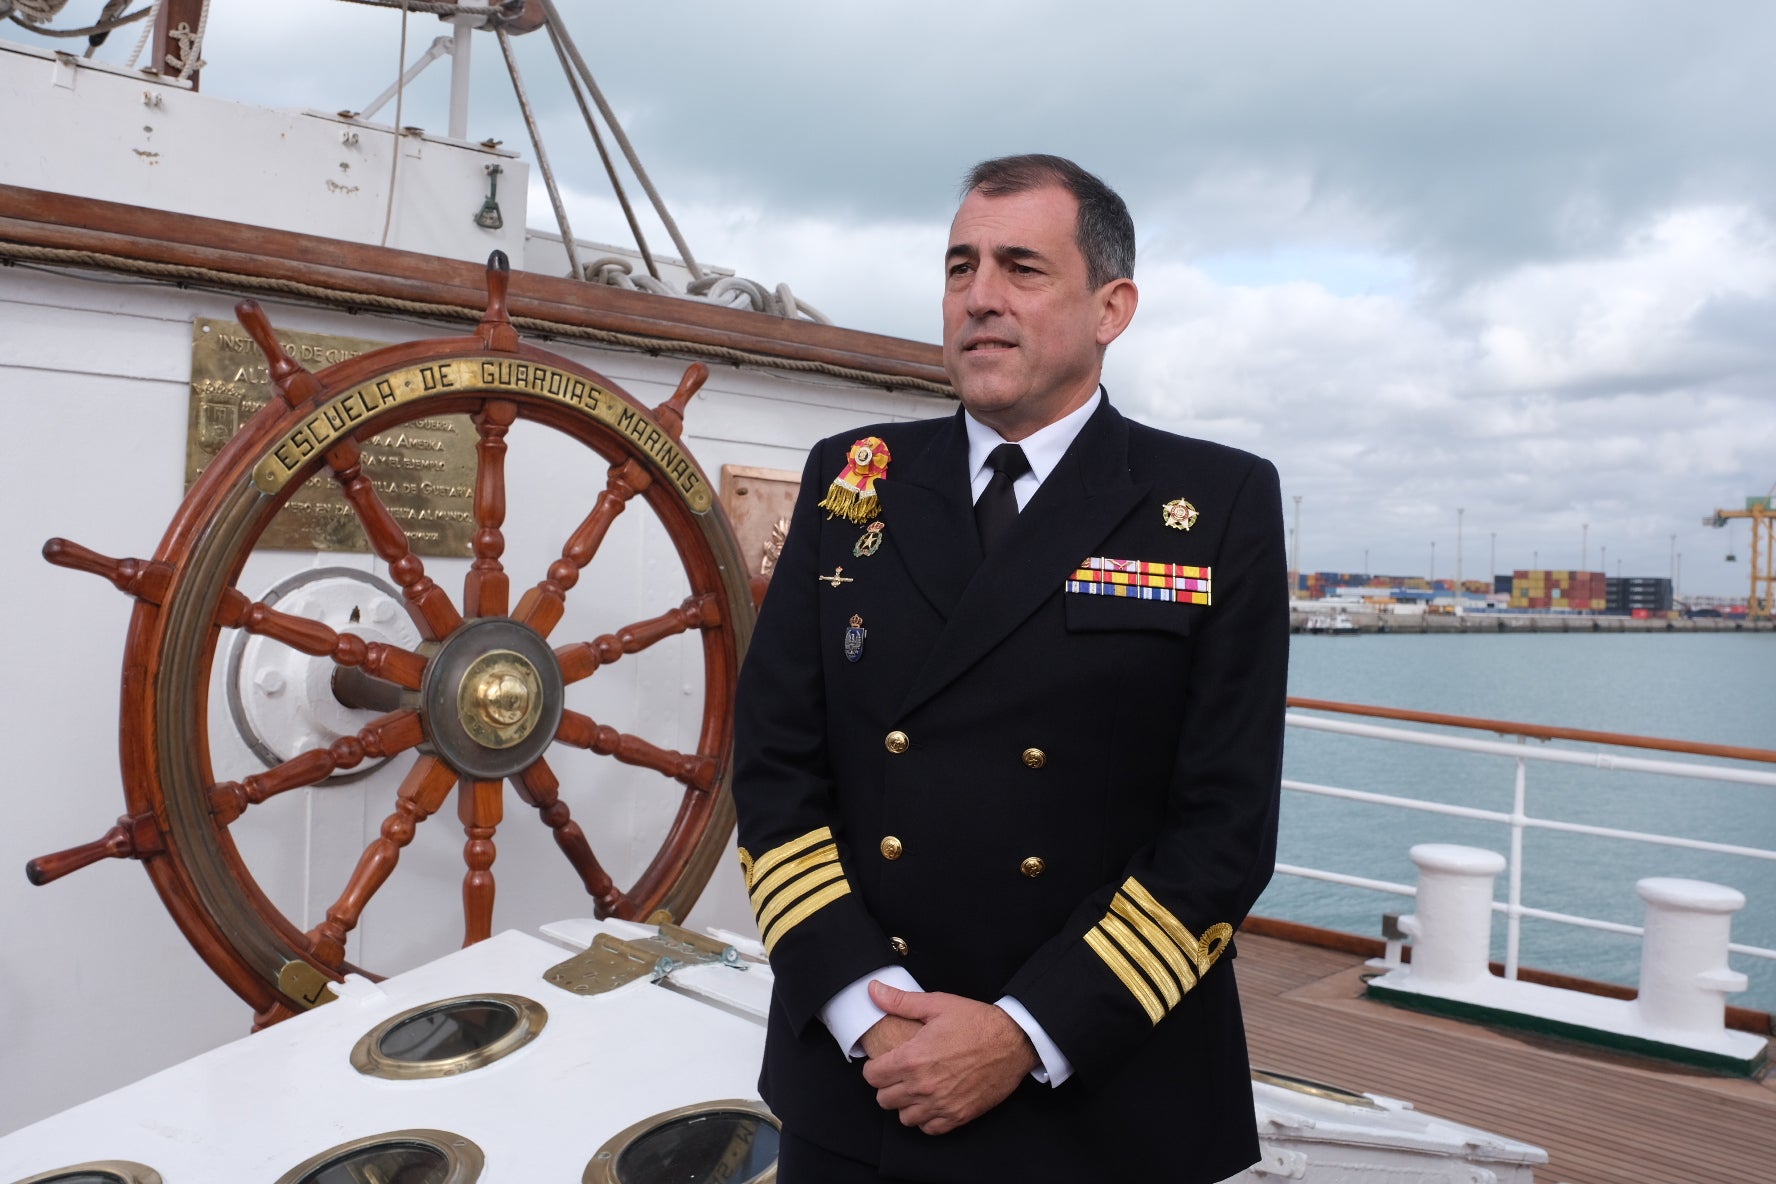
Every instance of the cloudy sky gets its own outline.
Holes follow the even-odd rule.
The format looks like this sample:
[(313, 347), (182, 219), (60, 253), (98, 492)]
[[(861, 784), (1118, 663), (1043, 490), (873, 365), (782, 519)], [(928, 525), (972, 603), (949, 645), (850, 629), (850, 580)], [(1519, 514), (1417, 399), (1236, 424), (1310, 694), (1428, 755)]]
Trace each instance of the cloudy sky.
[[(1744, 595), (1749, 554), (1747, 524), (1711, 531), (1701, 518), (1776, 486), (1776, 6), (1759, 1), (1501, 0), (1488, 4), (1290, 0), (1080, 3), (900, 0), (893, 5), (685, 0), (596, 5), (560, 0), (576, 37), (698, 256), (772, 285), (782, 281), (843, 325), (936, 341), (942, 248), (959, 175), (979, 157), (1044, 150), (1073, 156), (1125, 194), (1139, 227), (1141, 312), (1111, 353), (1105, 381), (1121, 407), (1154, 424), (1255, 450), (1274, 459), (1299, 506), (1302, 568), (1428, 574), (1453, 575), (1460, 514), (1465, 575), (1539, 565), (1667, 576), (1675, 537), (1685, 592)], [(363, 107), (395, 76), (400, 14), (328, 0), (214, 0), (204, 90), (282, 106)], [(581, 237), (622, 242), (624, 231), (545, 39), (515, 42)], [(475, 136), (525, 142), (495, 43), (477, 44)], [(407, 92), (402, 122), (444, 130), (448, 65), (439, 64)], [(411, 18), (409, 58), (446, 30), (432, 17)], [(92, 16), (98, 0), (73, 0), (62, 23)], [(120, 58), (136, 38), (130, 30), (101, 52)], [(538, 191), (531, 222), (544, 225), (549, 205)]]

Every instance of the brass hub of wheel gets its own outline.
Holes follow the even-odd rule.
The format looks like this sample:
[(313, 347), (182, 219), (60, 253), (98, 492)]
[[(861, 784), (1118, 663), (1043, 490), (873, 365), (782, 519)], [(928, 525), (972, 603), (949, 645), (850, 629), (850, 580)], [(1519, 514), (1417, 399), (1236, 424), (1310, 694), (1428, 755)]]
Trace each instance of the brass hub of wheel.
[(535, 668), (521, 655), (508, 650), (488, 652), (473, 662), (460, 680), (457, 697), (458, 719), (465, 732), (486, 748), (506, 749), (520, 743), (533, 732), (543, 710), (542, 681)]
[(506, 618), (471, 619), (444, 641), (430, 661), (420, 693), (422, 715), (432, 751), (458, 772), (475, 778), (492, 779), (513, 775), (532, 764), (553, 741), (563, 710), (563, 679), (550, 645), (531, 628)]

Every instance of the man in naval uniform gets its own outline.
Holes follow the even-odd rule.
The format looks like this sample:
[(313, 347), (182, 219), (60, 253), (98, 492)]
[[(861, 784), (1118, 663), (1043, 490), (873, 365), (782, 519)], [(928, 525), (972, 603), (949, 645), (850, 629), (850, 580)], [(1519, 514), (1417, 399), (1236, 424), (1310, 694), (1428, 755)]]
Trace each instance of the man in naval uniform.
[(760, 1091), (783, 1123), (781, 1184), (843, 1184), (847, 1181), (1216, 1181), (1258, 1158), (1231, 936), (1273, 872), (1288, 632), (1281, 505), (1274, 467), (1244, 452), (1155, 430), (1122, 418), (1098, 384), (1104, 353), (1135, 313), (1133, 224), (1120, 197), (1068, 160), (1034, 155), (986, 162), (972, 171), (947, 246), (943, 355), (962, 408), (948, 419), (869, 426), (816, 445), (739, 683), (735, 781), (741, 866), (776, 977)]

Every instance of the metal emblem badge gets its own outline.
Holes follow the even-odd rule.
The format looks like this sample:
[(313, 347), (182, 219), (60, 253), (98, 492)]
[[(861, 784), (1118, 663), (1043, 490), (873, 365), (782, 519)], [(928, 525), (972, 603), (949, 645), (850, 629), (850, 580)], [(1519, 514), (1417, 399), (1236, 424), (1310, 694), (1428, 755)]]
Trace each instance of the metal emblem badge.
[(861, 616), (855, 614), (850, 618), (849, 625), (844, 636), (843, 648), (846, 659), (854, 663), (860, 660), (867, 635)]
[(817, 581), (827, 583), (833, 588), (838, 589), (842, 583), (855, 582), (852, 578), (842, 576), (843, 566), (837, 566), (831, 575), (817, 574)]
[(1162, 507), (1165, 525), (1171, 528), (1187, 531), (1193, 527), (1199, 516), (1198, 510), (1188, 501), (1181, 498), (1167, 503)]
[(883, 540), (884, 523), (878, 520), (870, 523), (854, 545), (853, 550), (854, 556), (863, 557), (873, 556), (880, 548)]

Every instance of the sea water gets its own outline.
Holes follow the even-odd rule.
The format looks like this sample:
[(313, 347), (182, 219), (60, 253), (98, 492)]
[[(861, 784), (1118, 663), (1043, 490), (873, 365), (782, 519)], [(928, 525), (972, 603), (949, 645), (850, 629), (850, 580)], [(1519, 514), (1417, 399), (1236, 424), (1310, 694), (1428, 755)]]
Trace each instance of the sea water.
[[(1292, 639), (1289, 689), (1291, 696), (1776, 750), (1776, 634), (1615, 634), (1298, 636)], [(1733, 941), (1776, 949), (1776, 862), (1534, 829), (1525, 832), (1521, 899), (1530, 907), (1639, 926), (1645, 914), (1634, 883), (1647, 876), (1675, 876), (1730, 885), (1747, 895), (1747, 907), (1733, 917)], [(1527, 762), (1527, 813), (1531, 816), (1776, 850), (1776, 789), (1532, 762)], [(1284, 792), (1278, 862), (1407, 884), (1417, 881), (1407, 850), (1419, 842), (1460, 843), (1509, 854), (1508, 825)], [(1513, 803), (1515, 759), (1288, 729), (1284, 778), (1509, 813)], [(1639, 976), (1639, 939), (1526, 917), (1521, 933), (1520, 964), (1632, 986)], [(1382, 913), (1411, 911), (1410, 898), (1278, 875), (1254, 912), (1379, 937)], [(1728, 1002), (1776, 1011), (1776, 961), (1734, 954), (1731, 961), (1753, 984)], [(1641, 750), (1555, 742), (1552, 747), (1649, 759), (1723, 764), (1776, 774), (1776, 765), (1743, 764)], [(1494, 959), (1504, 959), (1506, 919), (1494, 922)], [(1493, 741), (1493, 733), (1388, 725)], [(1506, 900), (1507, 877), (1499, 875), (1494, 899)]]

